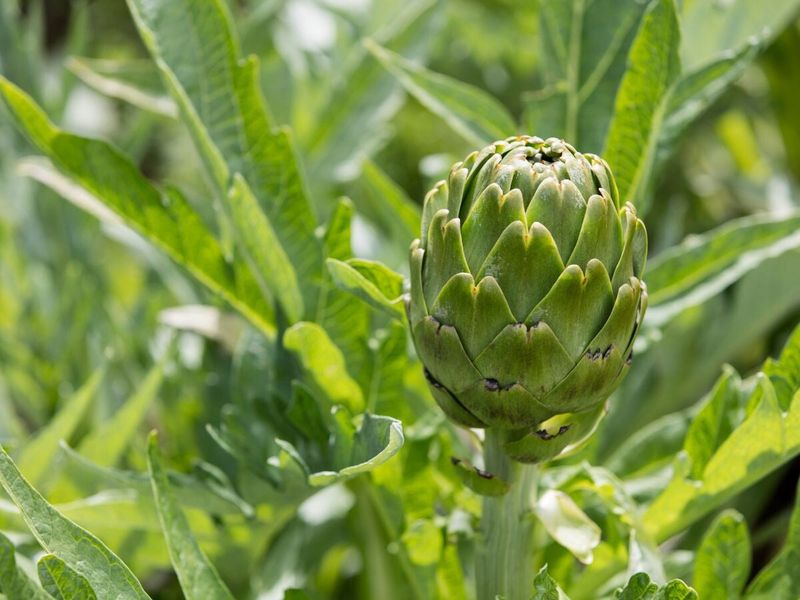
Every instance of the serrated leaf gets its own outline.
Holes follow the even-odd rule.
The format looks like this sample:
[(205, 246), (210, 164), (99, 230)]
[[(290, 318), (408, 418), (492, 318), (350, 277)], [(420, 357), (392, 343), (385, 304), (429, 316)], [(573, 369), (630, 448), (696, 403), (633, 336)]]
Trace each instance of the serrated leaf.
[(546, 490), (537, 500), (534, 511), (542, 524), (553, 539), (568, 550), (581, 562), (585, 564), (591, 564), (593, 559), (593, 551), (600, 542), (601, 530), (599, 526), (589, 518), (573, 500), (570, 496), (559, 490)]
[[(315, 285), (322, 266), (319, 242), (314, 233), (316, 222), (297, 162), (292, 142), (286, 130), (276, 130), (263, 100), (258, 79), (259, 65), (257, 57), (242, 60), (228, 6), (221, 0), (127, 0), (142, 39), (156, 62), (203, 159), (217, 186), (220, 197), (227, 195), (234, 173), (241, 173), (268, 219), (294, 267), (303, 288), (305, 305), (312, 306), (317, 293)], [(186, 52), (187, 47), (204, 48), (200, 53)]]
[(654, 583), (646, 573), (637, 573), (631, 577), (625, 586), (617, 590), (614, 597), (618, 600), (700, 600), (697, 592), (680, 580), (673, 580), (662, 586)]
[(69, 177), (108, 207), (126, 223), (180, 264), (213, 292), (218, 293), (267, 335), (274, 331), (272, 311), (249, 271), (228, 263), (219, 243), (184, 197), (175, 190), (161, 192), (150, 183), (123, 154), (107, 143), (70, 134), (55, 127), (36, 104), (23, 92), (5, 79), (0, 78), (0, 93), (14, 116), (17, 124), (39, 148)]
[(67, 564), (56, 556), (49, 554), (41, 558), (37, 565), (38, 576), (44, 589), (57, 600), (96, 600), (97, 596), (86, 578), (82, 576), (66, 565)]
[(137, 579), (126, 565), (97, 538), (65, 517), (45, 501), (22, 476), (13, 462), (4, 450), (0, 449), (0, 483), (12, 500), (17, 505), (30, 529), (43, 548), (63, 560), (66, 564), (88, 580), (91, 586), (101, 597), (122, 600), (149, 600), (148, 596)]
[(17, 566), (15, 556), (15, 547), (9, 539), (0, 532), (0, 590), (8, 600), (52, 600), (51, 596), (42, 589), (21, 569)]
[(279, 237), (266, 214), (261, 210), (255, 197), (244, 179), (237, 172), (233, 179), (233, 185), (227, 198), (233, 221), (241, 243), (251, 265), (251, 270), (257, 279), (270, 295), (277, 298), (290, 323), (298, 321), (304, 315), (303, 299), (295, 270), (280, 243)]
[(185, 516), (176, 503), (165, 471), (162, 465), (155, 431), (149, 435), (148, 446), (148, 467), (150, 473), (153, 497), (161, 526), (169, 551), (173, 566), (180, 582), (183, 593), (187, 600), (233, 600), (233, 596), (225, 585), (214, 567), (199, 547)]
[(105, 368), (101, 367), (66, 401), (55, 417), (24, 446), (17, 457), (18, 469), (35, 485), (41, 485), (47, 477), (59, 450), (59, 444), (62, 439), (69, 439), (85, 414), (94, 398), (105, 373)]
[(648, 8), (644, 16), (638, 33), (631, 47), (627, 70), (620, 84), (615, 103), (614, 115), (607, 138), (604, 154), (616, 177), (621, 203), (630, 202), (638, 206), (644, 202), (644, 195), (653, 161), (658, 134), (664, 115), (664, 105), (670, 91), (680, 75), (681, 69), (679, 56), (680, 30), (673, 0), (655, 0)]
[(424, 106), (440, 117), (455, 131), (471, 144), (480, 147), (492, 141), (506, 138), (519, 132), (514, 120), (502, 104), (484, 91), (441, 74), (435, 73), (392, 52), (370, 40), (365, 43), (369, 50), (388, 71), (392, 73), (408, 92), (412, 95)]
[[(692, 463), (686, 454), (679, 454), (676, 460), (672, 479), (667, 487), (648, 508), (644, 516), (645, 527), (655, 539), (661, 541), (692, 523), (725, 501), (800, 453), (800, 389), (775, 388), (767, 376), (759, 372), (752, 388), (742, 400), (742, 405), (747, 407), (747, 413), (738, 417), (743, 419), (722, 442), (714, 439), (715, 450), (711, 453), (701, 473), (692, 475)], [(793, 335), (784, 350), (787, 358), (797, 353), (800, 335)], [(684, 442), (684, 446), (705, 443), (697, 435), (709, 438), (705, 427), (693, 434), (693, 439)], [(798, 366), (790, 358), (785, 366), (790, 371)], [(719, 426), (722, 432), (730, 426), (723, 420)]]
[(364, 259), (351, 259), (344, 261), (329, 258), (326, 262), (330, 274), (337, 287), (350, 292), (370, 305), (382, 311), (386, 312), (394, 318), (402, 317), (405, 313), (403, 297), (403, 277), (381, 263)]
[(720, 514), (709, 527), (697, 550), (692, 581), (694, 586), (701, 598), (709, 600), (735, 600), (741, 597), (741, 593), (749, 577), (751, 562), (751, 546), (746, 522), (741, 514), (731, 509)]

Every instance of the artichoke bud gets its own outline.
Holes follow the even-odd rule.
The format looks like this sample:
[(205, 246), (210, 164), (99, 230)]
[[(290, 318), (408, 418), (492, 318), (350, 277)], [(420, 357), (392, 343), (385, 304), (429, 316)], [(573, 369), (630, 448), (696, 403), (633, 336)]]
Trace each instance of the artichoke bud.
[(521, 136), (495, 142), (454, 165), (447, 180), (439, 182), (425, 197), (420, 238), (412, 243), (410, 254), (411, 288), (408, 310), (412, 336), (434, 398), (450, 419), (466, 427), (506, 429), (506, 453), (523, 463), (549, 459), (588, 436), (604, 413), (605, 402), (630, 367), (633, 342), (647, 306), (647, 291), (642, 278), (647, 252), (647, 233), (632, 204), (621, 206), (615, 180), (607, 164), (598, 156), (580, 153), (562, 139)]

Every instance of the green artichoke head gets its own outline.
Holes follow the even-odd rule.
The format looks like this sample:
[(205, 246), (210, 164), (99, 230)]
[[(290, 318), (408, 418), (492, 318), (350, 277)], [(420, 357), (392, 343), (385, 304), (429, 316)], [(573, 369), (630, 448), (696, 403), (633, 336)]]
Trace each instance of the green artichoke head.
[(413, 242), (410, 253), (411, 286), (408, 313), (413, 338), (434, 398), (450, 419), (467, 427), (508, 429), (506, 452), (523, 463), (549, 459), (589, 435), (603, 414), (606, 400), (625, 375), (631, 363), (633, 342), (647, 306), (647, 292), (642, 278), (647, 252), (647, 233), (631, 204), (621, 206), (615, 180), (607, 164), (596, 155), (580, 153), (562, 139), (521, 136), (495, 142), (454, 165), (446, 181), (440, 181), (424, 198), (421, 238)]

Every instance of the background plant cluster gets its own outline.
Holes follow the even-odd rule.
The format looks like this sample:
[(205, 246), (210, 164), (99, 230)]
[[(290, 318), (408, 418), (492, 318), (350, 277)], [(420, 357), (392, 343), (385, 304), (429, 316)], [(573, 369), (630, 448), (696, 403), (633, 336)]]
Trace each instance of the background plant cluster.
[(9, 600), (37, 598), (468, 598), (480, 512), (480, 482), (463, 460), (474, 461), (480, 447), (476, 435), (449, 425), (434, 405), (406, 334), (402, 299), (408, 244), (418, 235), (420, 204), (426, 190), (472, 149), (517, 133), (564, 137), (581, 150), (604, 155), (617, 176), (621, 195), (645, 217), (652, 246), (646, 275), (651, 301), (630, 374), (610, 403), (610, 413), (586, 448), (545, 468), (537, 504), (536, 598), (693, 598), (688, 582), (703, 599), (800, 597), (800, 509), (793, 509), (800, 462), (800, 283), (800, 111), (800, 30), (796, 0), (572, 0), (522, 3), (509, 0), (235, 0), (7, 1), (0, 3), (0, 333), (0, 459), (0, 590)]

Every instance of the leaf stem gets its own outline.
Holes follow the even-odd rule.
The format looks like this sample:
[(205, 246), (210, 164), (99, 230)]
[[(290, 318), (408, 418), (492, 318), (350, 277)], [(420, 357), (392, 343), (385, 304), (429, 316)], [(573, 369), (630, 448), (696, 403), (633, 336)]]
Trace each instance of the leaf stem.
[(505, 453), (502, 446), (507, 434), (487, 428), (484, 443), (484, 454), (485, 468), (494, 475), (506, 479), (511, 485), (511, 491), (500, 497), (484, 496), (480, 543), (476, 559), (477, 600), (494, 600), (498, 595), (507, 600), (528, 600), (533, 590), (533, 521), (531, 508), (536, 492), (537, 467), (533, 465), (525, 465), (512, 461)]

